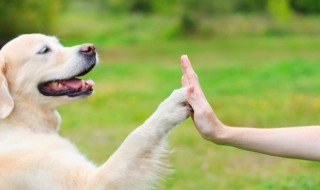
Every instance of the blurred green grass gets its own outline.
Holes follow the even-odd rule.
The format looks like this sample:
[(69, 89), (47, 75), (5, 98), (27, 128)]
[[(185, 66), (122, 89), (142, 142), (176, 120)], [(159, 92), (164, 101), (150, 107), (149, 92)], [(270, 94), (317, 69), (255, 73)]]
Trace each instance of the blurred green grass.
[[(188, 54), (199, 77), (204, 91), (215, 111), (224, 123), (235, 126), (270, 127), (278, 127), (308, 125), (320, 125), (320, 82), (319, 78), (320, 68), (320, 37), (311, 33), (279, 35), (262, 30), (259, 35), (221, 35), (211, 38), (185, 38), (169, 40), (175, 20), (167, 17), (115, 16), (103, 17), (86, 7), (87, 14), (79, 13), (85, 9), (81, 7), (74, 7), (71, 14), (64, 15), (57, 33), (63, 44), (68, 45), (90, 42), (97, 44), (101, 62), (89, 75), (96, 83), (95, 94), (87, 99), (59, 108), (63, 120), (61, 133), (75, 142), (90, 159), (97, 163), (103, 163), (116, 149), (130, 132), (144, 122), (153, 112), (159, 103), (163, 100), (175, 89), (180, 87), (181, 72), (180, 67), (180, 55)], [(241, 189), (252, 190), (278, 190), (297, 189), (314, 190), (319, 189), (320, 183), (319, 174), (320, 164), (315, 162), (278, 158), (240, 150), (230, 147), (218, 146), (205, 141), (200, 137), (189, 119), (174, 130), (168, 139), (175, 150), (170, 160), (176, 173), (168, 178), (165, 189), (184, 190), (202, 189), (231, 190)], [(300, 21), (298, 25), (304, 22), (306, 27), (318, 27), (314, 24), (317, 19), (311, 18), (308, 22)], [(226, 21), (222, 20), (216, 25), (221, 28)]]

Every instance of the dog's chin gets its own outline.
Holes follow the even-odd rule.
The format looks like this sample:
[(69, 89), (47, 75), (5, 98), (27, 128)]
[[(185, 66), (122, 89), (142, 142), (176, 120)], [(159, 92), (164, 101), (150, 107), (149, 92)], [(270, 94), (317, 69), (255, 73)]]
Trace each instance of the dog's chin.
[(53, 96), (51, 97), (65, 96), (73, 98), (78, 97), (85, 97), (90, 96), (93, 92), (93, 88), (95, 85), (94, 81), (90, 79), (80, 79), (76, 77), (82, 76), (88, 73), (93, 69), (94, 65), (91, 66), (80, 73), (70, 78), (66, 79), (56, 79), (44, 82), (42, 82), (38, 85), (38, 89), (41, 94), (45, 96)]

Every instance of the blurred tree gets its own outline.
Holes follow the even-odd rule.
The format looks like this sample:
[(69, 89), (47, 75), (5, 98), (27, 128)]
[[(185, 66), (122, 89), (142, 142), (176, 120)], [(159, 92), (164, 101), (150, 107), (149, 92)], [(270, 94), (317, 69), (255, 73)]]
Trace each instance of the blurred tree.
[(318, 0), (291, 0), (290, 5), (291, 3), (291, 7), (298, 13), (303, 14), (320, 14), (320, 1)]
[(149, 13), (153, 12), (153, 1), (155, 0), (132, 0), (130, 7), (130, 11), (133, 12), (145, 13)]
[(157, 6), (158, 1), (154, 0), (106, 0), (95, 0), (91, 1), (97, 3), (100, 9), (100, 10), (110, 12), (108, 13), (114, 14), (133, 13), (153, 13), (155, 9), (155, 6)]
[(268, 0), (267, 6), (267, 10), (274, 22), (280, 22), (280, 23), (289, 21), (292, 16), (292, 13), (289, 0)]
[(260, 12), (260, 13), (265, 11), (268, 0), (238, 0), (236, 3), (236, 10), (242, 13), (256, 12)]
[[(181, 7), (183, 8), (182, 11), (180, 18), (180, 25), (179, 27), (180, 33), (188, 35), (192, 35), (196, 33), (201, 34), (203, 30), (202, 31), (203, 26), (203, 22), (209, 18), (212, 18), (217, 15), (226, 15), (233, 14), (237, 7), (237, 2), (240, 0), (228, 0), (224, 1), (216, 0), (201, 0), (201, 2), (197, 0), (180, 0), (179, 2)], [(208, 33), (206, 30), (204, 33)]]
[(215, 14), (216, 11), (215, 6), (215, 0), (202, 0), (200, 4), (199, 1), (195, 0), (179, 0), (179, 4), (182, 8), (182, 12), (180, 16), (179, 26), (178, 30), (180, 34), (185, 35), (193, 35), (198, 32), (203, 19), (203, 18), (208, 17), (211, 15)]
[(1, 28), (0, 33), (0, 37), (1, 41), (5, 41), (6, 39), (11, 38), (17, 35), (25, 33), (32, 33), (36, 32), (47, 33), (52, 31), (52, 24), (54, 20), (58, 15), (62, 7), (62, 2), (66, 3), (68, 1), (56, 0), (0, 0), (0, 13), (1, 11), (0, 24)]

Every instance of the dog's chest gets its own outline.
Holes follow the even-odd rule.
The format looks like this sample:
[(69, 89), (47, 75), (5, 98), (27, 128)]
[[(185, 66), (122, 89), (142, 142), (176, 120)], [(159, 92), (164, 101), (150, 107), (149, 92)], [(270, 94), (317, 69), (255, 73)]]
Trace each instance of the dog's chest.
[(67, 189), (69, 181), (77, 182), (79, 180), (85, 180), (87, 171), (95, 169), (94, 165), (85, 159), (85, 157), (80, 154), (74, 145), (67, 140), (55, 134), (34, 134), (29, 132), (19, 131), (12, 131), (0, 134), (0, 189), (6, 189), (6, 187), (11, 187), (8, 189), (30, 189), (34, 190), (47, 189), (53, 189), (57, 190), (62, 189)]

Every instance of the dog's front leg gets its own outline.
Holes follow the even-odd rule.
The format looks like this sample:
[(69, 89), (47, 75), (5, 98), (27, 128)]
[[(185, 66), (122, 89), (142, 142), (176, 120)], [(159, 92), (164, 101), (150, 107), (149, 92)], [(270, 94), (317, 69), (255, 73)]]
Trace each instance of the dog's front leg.
[(143, 125), (139, 127), (130, 134), (119, 148), (110, 158), (106, 163), (101, 166), (92, 178), (90, 186), (91, 189), (112, 190), (141, 190), (150, 189), (158, 179), (160, 174), (167, 172), (160, 159), (167, 154), (165, 146), (165, 137), (172, 128), (182, 122), (189, 116), (190, 108), (186, 101), (187, 89), (185, 88), (180, 89), (176, 90), (163, 102), (160, 105), (156, 111)]

